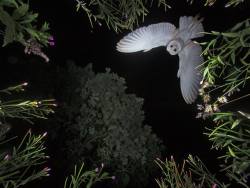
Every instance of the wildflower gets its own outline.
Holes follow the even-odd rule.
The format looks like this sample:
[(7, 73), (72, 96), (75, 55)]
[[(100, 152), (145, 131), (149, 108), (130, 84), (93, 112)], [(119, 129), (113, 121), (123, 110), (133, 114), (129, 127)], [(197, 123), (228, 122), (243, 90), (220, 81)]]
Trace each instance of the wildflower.
[(112, 176), (111, 179), (114, 180), (117, 178), (114, 176)]
[(30, 102), (30, 105), (34, 107), (38, 107), (38, 102), (36, 101), (32, 101), (34, 102)]
[(48, 42), (50, 46), (55, 46), (54, 38), (55, 37), (51, 36), (48, 38)]
[(27, 86), (28, 84), (28, 82), (25, 82), (20, 85), (24, 86)]
[(10, 160), (11, 158), (11, 157), (8, 153), (4, 158), (4, 160)]
[(203, 114), (200, 112), (198, 113), (197, 114), (195, 118), (197, 118), (197, 119), (202, 117)]
[(214, 104), (213, 107), (213, 111), (216, 112), (220, 111), (217, 104)]
[(51, 168), (46, 167), (43, 169), (43, 173), (44, 171), (46, 176), (50, 176), (51, 175), (47, 172), (51, 171)]
[(209, 102), (211, 98), (210, 99), (210, 95), (206, 94), (203, 96), (203, 99), (204, 103), (208, 103)]
[(202, 117), (204, 120), (212, 114), (210, 113), (203, 113)]
[(205, 89), (201, 88), (199, 90), (199, 95), (203, 96), (204, 94), (204, 90)]
[(204, 89), (209, 87), (209, 83), (206, 81), (202, 83), (202, 88)]
[(24, 53), (30, 55), (31, 53), (38, 56), (42, 57), (46, 62), (49, 62), (49, 59), (47, 55), (43, 52), (41, 48), (42, 48), (42, 45), (37, 42), (37, 41), (33, 39), (31, 39), (27, 40), (24, 44), (25, 48), (24, 50)]
[(217, 100), (219, 101), (217, 102), (223, 103), (227, 103), (228, 101), (226, 97), (224, 96), (219, 97)]
[(95, 168), (95, 170), (94, 170), (96, 173), (99, 172), (99, 168)]
[(212, 105), (208, 104), (210, 105), (206, 105), (205, 108), (204, 112), (206, 113), (210, 113), (209, 114), (213, 112), (213, 110)]
[(212, 187), (213, 188), (217, 188), (217, 184), (213, 184)]
[(43, 137), (47, 136), (47, 132), (44, 132), (42, 136)]
[(46, 167), (42, 170), (45, 172), (48, 172), (52, 170), (50, 169), (52, 168)]
[(197, 109), (199, 110), (203, 110), (204, 108), (204, 106), (200, 104), (197, 104)]
[(104, 163), (101, 163), (101, 167), (103, 168), (104, 167)]

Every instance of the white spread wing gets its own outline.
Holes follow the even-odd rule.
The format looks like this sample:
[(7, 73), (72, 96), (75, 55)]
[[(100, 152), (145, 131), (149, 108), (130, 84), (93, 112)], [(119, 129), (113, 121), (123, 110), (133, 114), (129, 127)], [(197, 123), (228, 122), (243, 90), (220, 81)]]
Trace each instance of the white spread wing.
[(139, 51), (143, 51), (145, 52), (150, 50), (153, 48), (161, 46), (166, 46), (166, 45), (172, 38), (175, 32), (176, 28), (173, 24), (164, 22), (162, 23), (154, 24), (144, 27), (139, 28), (131, 32), (118, 42), (116, 47), (118, 51), (126, 53), (136, 52)]
[(202, 23), (203, 19), (201, 18), (200, 20), (198, 16), (193, 17), (191, 16), (181, 16), (179, 20), (179, 32), (180, 30), (179, 36), (184, 42), (188, 40), (196, 38), (202, 37), (205, 35), (201, 32), (204, 32), (204, 29)]
[(180, 77), (180, 84), (182, 95), (185, 101), (185, 102), (189, 104), (194, 102), (196, 99), (198, 95), (198, 91), (200, 87), (200, 82), (202, 78), (200, 71), (200, 66), (203, 62), (203, 57), (201, 56), (202, 50), (201, 46), (198, 44), (191, 41), (190, 41), (187, 46), (185, 46), (183, 50), (178, 54), (179, 56), (179, 68), (177, 76)]

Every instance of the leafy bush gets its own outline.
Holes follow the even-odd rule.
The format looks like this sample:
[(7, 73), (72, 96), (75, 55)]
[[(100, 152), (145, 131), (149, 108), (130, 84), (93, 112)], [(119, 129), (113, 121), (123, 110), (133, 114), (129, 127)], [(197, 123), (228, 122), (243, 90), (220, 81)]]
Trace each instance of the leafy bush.
[[(84, 69), (71, 65), (67, 76), (64, 74), (74, 85), (74, 87), (68, 87), (68, 94), (63, 97), (68, 100), (63, 109), (65, 109), (60, 121), (63, 122), (62, 128), (65, 129), (66, 138), (66, 149), (69, 159), (74, 163), (80, 163), (84, 161), (89, 164), (94, 165), (98, 164), (102, 162), (110, 169), (115, 176), (120, 186), (125, 186), (133, 176), (133, 180), (141, 185), (147, 181), (147, 179), (154, 168), (153, 160), (157, 157), (161, 157), (161, 151), (163, 147), (160, 140), (152, 131), (149, 125), (143, 126), (144, 116), (142, 109), (143, 99), (137, 97), (133, 94), (126, 94), (125, 80), (121, 78), (107, 69), (105, 73), (94, 74), (90, 64)], [(62, 82), (67, 86), (67, 82)]]

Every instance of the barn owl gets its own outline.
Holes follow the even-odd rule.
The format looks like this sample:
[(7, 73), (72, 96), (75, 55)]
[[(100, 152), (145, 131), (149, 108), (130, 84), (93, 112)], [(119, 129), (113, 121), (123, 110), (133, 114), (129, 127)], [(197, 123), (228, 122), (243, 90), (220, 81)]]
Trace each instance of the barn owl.
[(200, 86), (200, 82), (202, 78), (200, 71), (200, 66), (203, 61), (203, 57), (201, 56), (202, 50), (201, 46), (197, 43), (191, 40), (195, 38), (201, 37), (205, 34), (201, 33), (204, 31), (202, 23), (202, 19), (199, 19), (198, 16), (194, 17), (190, 16), (182, 16), (179, 20), (179, 28), (176, 28), (173, 24), (165, 22), (154, 24), (136, 29), (127, 35), (118, 42), (116, 47), (119, 52), (128, 53), (136, 52), (141, 51), (146, 52), (152, 49), (157, 47), (164, 46), (170, 55), (179, 55), (179, 69), (177, 75), (178, 78), (180, 78), (180, 86), (182, 95), (186, 103), (190, 104), (194, 102), (198, 95), (198, 91)]

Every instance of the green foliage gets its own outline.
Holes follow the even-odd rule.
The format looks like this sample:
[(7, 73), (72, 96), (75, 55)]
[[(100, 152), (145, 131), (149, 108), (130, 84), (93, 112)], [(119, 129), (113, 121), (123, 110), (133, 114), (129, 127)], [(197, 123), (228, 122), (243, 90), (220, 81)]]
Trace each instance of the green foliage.
[[(227, 0), (226, 5), (225, 3), (225, 8), (234, 6), (234, 7), (244, 2), (246, 0)], [(204, 5), (207, 6), (212, 6), (218, 1), (216, 0), (205, 0), (205, 1)], [(191, 5), (195, 0), (187, 0), (187, 3), (188, 1)]]
[[(114, 31), (118, 32), (122, 29), (132, 29), (134, 25), (137, 25), (140, 19), (144, 20), (144, 18), (148, 13), (147, 5), (150, 4), (152, 5), (153, 1), (145, 0), (107, 0), (103, 1), (97, 0), (87, 0), (89, 1), (81, 0), (76, 0), (77, 4), (77, 11), (81, 9), (86, 12), (86, 13), (93, 28), (93, 21), (97, 22), (100, 26), (102, 21), (104, 21), (108, 27), (113, 29)], [(170, 7), (165, 0), (158, 0), (158, 6), (164, 5), (165, 9)]]
[(164, 176), (159, 179), (155, 179), (157, 183), (160, 188), (199, 188), (224, 188), (228, 187), (228, 186), (221, 183), (216, 179), (214, 175), (212, 175), (199, 158), (189, 155), (188, 159), (184, 161), (182, 165), (180, 166), (176, 163), (173, 157), (169, 160), (162, 161), (158, 159), (154, 162), (159, 166), (161, 170), (163, 175)]
[(211, 188), (209, 187), (216, 188), (225, 188), (229, 187), (229, 184), (225, 184), (220, 181), (216, 178), (216, 175), (212, 174), (205, 165), (198, 157), (194, 157), (191, 155), (189, 155), (187, 160), (186, 160), (188, 168), (192, 173), (195, 178), (196, 179), (194, 180), (199, 182), (199, 186), (206, 187)]
[(207, 33), (213, 37), (213, 39), (206, 43), (205, 42), (206, 48), (203, 53), (207, 57), (207, 61), (205, 63), (205, 69), (203, 75), (209, 84), (215, 84), (215, 79), (222, 78), (224, 84), (220, 84), (223, 89), (223, 95), (229, 94), (233, 92), (238, 88), (245, 85), (250, 78), (250, 74), (249, 70), (250, 64), (249, 60), (250, 56), (250, 19), (248, 19), (239, 23), (229, 30), (229, 31), (221, 33), (217, 32)]
[[(37, 118), (47, 119), (46, 118), (46, 116), (54, 112), (51, 107), (55, 106), (54, 100), (52, 99), (47, 99), (45, 100), (25, 100), (27, 101), (22, 100), (18, 100), (0, 101), (0, 119), (2, 120), (8, 118), (16, 118), (23, 119), (31, 123), (32, 123), (32, 119)], [(24, 87), (28, 84), (24, 83), (19, 85), (6, 88), (7, 89), (0, 90), (0, 94), (3, 93), (0, 96), (2, 99), (3, 95), (4, 94), (12, 94), (13, 92), (17, 92), (24, 91)]]
[(222, 165), (223, 169), (229, 177), (245, 187), (248, 187), (247, 180), (250, 175), (249, 167), (250, 165), (250, 126), (249, 128), (250, 122), (246, 112), (243, 112), (236, 107), (230, 108), (230, 103), (235, 103), (245, 98), (250, 96), (249, 93), (241, 96), (234, 94), (249, 84), (250, 74), (250, 26), (249, 19), (237, 24), (232, 28), (225, 32), (216, 32), (206, 33), (212, 37), (210, 41), (204, 44), (205, 46), (204, 54), (207, 60), (204, 64), (204, 69), (203, 74), (204, 78), (201, 90), (200, 91), (204, 104), (198, 105), (198, 109), (202, 111), (198, 115), (198, 117), (211, 117), (217, 126), (207, 128), (207, 134), (212, 142), (213, 144), (213, 148), (220, 149), (225, 149), (226, 153), (219, 158), (225, 159)]
[[(154, 0), (136, 0), (130, 1), (132, 0), (75, 0), (77, 4), (76, 9), (77, 11), (82, 10), (86, 13), (90, 22), (92, 28), (93, 26), (93, 22), (97, 22), (100, 26), (104, 22), (108, 27), (112, 29), (116, 32), (120, 32), (124, 29), (132, 29), (137, 26), (140, 21), (144, 21), (144, 17), (149, 13), (148, 6), (152, 7)], [(227, 0), (225, 7), (236, 6), (245, 1), (243, 0)], [(171, 8), (167, 0), (158, 0), (157, 4), (159, 8), (160, 6), (164, 6), (165, 12), (167, 8)], [(205, 0), (204, 5), (207, 6), (212, 6), (217, 0)], [(191, 4), (192, 4), (194, 0), (186, 0)]]
[(213, 143), (213, 148), (222, 149), (226, 148), (226, 154), (219, 158), (224, 159), (225, 164), (222, 164), (223, 169), (229, 177), (233, 179), (237, 182), (247, 187), (247, 180), (250, 175), (249, 169), (250, 165), (250, 130), (249, 126), (250, 124), (250, 120), (242, 116), (238, 113), (227, 112), (213, 113), (213, 120), (218, 124), (214, 129), (208, 128), (208, 134), (209, 138)]
[[(17, 147), (14, 146), (10, 152), (1, 152), (0, 157), (0, 185), (5, 188), (16, 188), (24, 185), (30, 182), (45, 176), (49, 176), (48, 172), (49, 172), (50, 168), (46, 167), (39, 170), (41, 164), (45, 163), (48, 157), (45, 153), (44, 140), (46, 134), (36, 136), (31, 133), (29, 130), (20, 143)], [(10, 140), (3, 140), (0, 146), (3, 150), (3, 146)]]
[[(246, 0), (227, 0), (227, 4), (226, 2), (225, 7), (235, 6), (239, 5), (239, 4), (244, 2)], [(206, 0), (205, 5), (206, 6), (210, 6), (215, 5), (213, 4), (217, 1), (215, 0)]]
[(29, 10), (29, 4), (25, 3), (21, 0), (2, 0), (0, 3), (0, 21), (5, 27), (3, 34), (4, 36), (3, 46), (7, 46), (6, 45), (15, 41), (19, 42), (25, 46), (28, 44), (26, 44), (29, 39), (35, 40), (39, 43), (45, 46), (49, 45), (49, 37), (51, 36), (48, 32), (49, 28), (47, 23), (45, 22), (39, 29), (37, 25), (36, 25), (38, 14), (33, 12)]
[(172, 156), (170, 160), (167, 160), (167, 158), (164, 162), (159, 159), (155, 160), (156, 164), (158, 165), (162, 172), (163, 176), (161, 179), (156, 179), (156, 181), (159, 187), (161, 188), (165, 188), (169, 187), (174, 188), (199, 188), (203, 186), (201, 185), (196, 185), (193, 181), (190, 173), (186, 172), (184, 168), (185, 168), (185, 161), (183, 164), (181, 168), (180, 168), (176, 163)]
[(64, 185), (64, 188), (79, 188), (84, 186), (86, 188), (90, 188), (95, 184), (98, 182), (103, 181), (107, 179), (113, 179), (114, 181), (115, 177), (114, 176), (110, 177), (108, 173), (104, 172), (103, 171), (103, 166), (102, 164), (101, 168), (97, 168), (94, 170), (90, 170), (92, 171), (87, 170), (83, 171), (84, 165), (84, 163), (83, 162), (79, 169), (78, 169), (76, 165), (75, 164), (74, 173), (75, 174), (73, 174), (66, 178)]
[[(64, 99), (71, 99), (65, 107), (65, 111), (60, 120), (64, 125), (60, 125), (68, 137), (63, 136), (66, 142), (68, 157), (73, 163), (82, 163), (83, 161), (93, 166), (102, 162), (108, 167), (117, 178), (118, 182), (124, 186), (131, 180), (141, 184), (145, 182), (154, 168), (153, 159), (160, 156), (162, 148), (161, 142), (157, 136), (153, 134), (150, 127), (142, 124), (144, 120), (144, 115), (142, 110), (143, 100), (132, 94), (126, 94), (125, 80), (112, 73), (107, 69), (105, 73), (94, 74), (90, 65), (83, 69), (71, 65), (69, 74), (63, 74), (65, 78), (69, 78), (74, 86), (67, 89), (72, 96), (65, 96)], [(64, 81), (63, 84), (71, 85)]]

